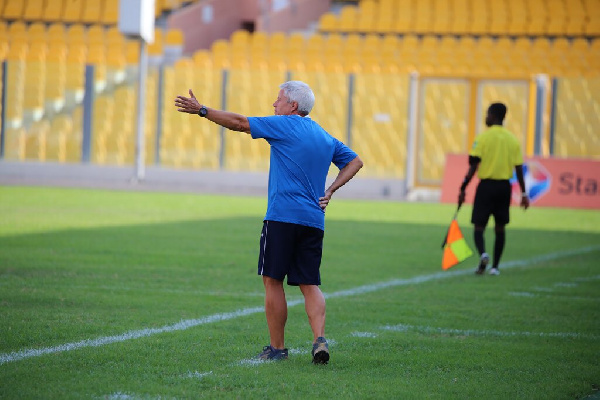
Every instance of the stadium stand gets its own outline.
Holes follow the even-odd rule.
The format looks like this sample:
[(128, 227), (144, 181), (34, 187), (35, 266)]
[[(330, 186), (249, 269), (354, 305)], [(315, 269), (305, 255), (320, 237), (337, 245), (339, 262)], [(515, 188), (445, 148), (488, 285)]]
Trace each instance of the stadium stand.
[[(598, 126), (600, 66), (600, 8), (599, 0), (496, 0), (362, 0), (322, 15), (314, 32), (260, 32), (236, 31), (227, 39), (216, 40), (209, 48), (183, 55), (184, 36), (181, 31), (157, 28), (154, 43), (148, 47), (152, 67), (147, 80), (146, 114), (154, 117), (145, 120), (146, 160), (170, 167), (262, 171), (268, 166), (268, 147), (212, 125), (199, 123), (170, 109), (173, 98), (193, 87), (205, 103), (249, 115), (269, 115), (278, 84), (289, 78), (307, 81), (314, 89), (318, 101), (311, 116), (335, 136), (352, 144), (365, 158), (365, 175), (380, 177), (403, 177), (405, 173), (409, 73), (415, 71), (428, 83), (422, 90), (424, 111), (418, 125), (418, 173), (422, 182), (435, 184), (441, 178), (445, 153), (464, 151), (469, 142), (466, 104), (472, 80), (496, 80), (494, 84), (482, 85), (482, 102), (505, 99), (511, 111), (510, 128), (526, 143), (530, 76), (541, 73), (558, 79), (555, 154), (562, 157), (600, 157)], [(135, 155), (136, 65), (139, 59), (139, 44), (121, 35), (117, 28), (118, 0), (85, 1), (81, 0), (0, 0), (0, 58), (6, 61), (5, 158), (75, 162), (82, 159), (82, 119), (86, 64), (95, 66), (95, 93), (91, 161), (98, 164), (131, 165)], [(154, 14), (158, 17), (191, 3), (178, 0), (157, 0)], [(163, 71), (161, 96), (159, 100), (160, 67)], [(157, 114), (161, 113), (162, 126), (157, 126)]]
[(515, 0), (481, 1), (455, 0), (363, 0), (356, 5), (349, 5), (342, 8), (338, 15), (332, 11), (325, 14), (319, 19), (319, 31), (327, 33), (332, 32), (391, 33), (481, 35), (550, 35), (587, 36), (599, 34), (599, 6), (597, 0), (575, 0), (571, 1), (557, 0), (550, 1), (536, 0), (521, 1)]

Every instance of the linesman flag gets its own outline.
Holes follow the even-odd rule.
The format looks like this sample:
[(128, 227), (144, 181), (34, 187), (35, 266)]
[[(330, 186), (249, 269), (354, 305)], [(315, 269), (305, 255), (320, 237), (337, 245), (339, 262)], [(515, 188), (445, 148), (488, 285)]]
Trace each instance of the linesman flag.
[(455, 214), (449, 228), (445, 239), (442, 245), (443, 250), (444, 250), (442, 262), (442, 269), (446, 270), (470, 257), (473, 253), (467, 244), (464, 238), (456, 220), (456, 214)]

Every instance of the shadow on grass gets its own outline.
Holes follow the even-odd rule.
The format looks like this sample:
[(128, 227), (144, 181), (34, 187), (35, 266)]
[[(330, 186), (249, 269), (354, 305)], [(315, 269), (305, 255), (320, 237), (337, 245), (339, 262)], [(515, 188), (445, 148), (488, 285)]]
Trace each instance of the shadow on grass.
[[(262, 223), (258, 218), (238, 218), (174, 222), (155, 224), (67, 230), (0, 238), (0, 272), (5, 278), (14, 277), (22, 280), (51, 278), (64, 279), (88, 278), (109, 279), (116, 275), (138, 281), (174, 281), (174, 285), (192, 282), (217, 289), (228, 282), (239, 282), (232, 288), (243, 289), (243, 283), (255, 275), (259, 248), (259, 239)], [(418, 224), (345, 221), (327, 221), (322, 271), (332, 283), (339, 279), (348, 284), (362, 284), (379, 280), (410, 276), (439, 271), (442, 257), (441, 244), (448, 226)], [(600, 243), (600, 235), (580, 232), (519, 230), (512, 230), (508, 227), (504, 260), (521, 259), (563, 250), (572, 250)], [(462, 232), (475, 254), (471, 226), (462, 226)], [(488, 228), (486, 238), (488, 252), (492, 253), (494, 236), (493, 229)], [(468, 262), (470, 269), (476, 261), (474, 256)]]

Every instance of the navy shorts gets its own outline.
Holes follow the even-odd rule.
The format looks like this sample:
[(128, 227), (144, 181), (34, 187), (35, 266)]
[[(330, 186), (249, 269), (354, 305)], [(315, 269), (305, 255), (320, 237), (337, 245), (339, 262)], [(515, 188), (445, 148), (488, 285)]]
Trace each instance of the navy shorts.
[(511, 186), (509, 180), (497, 180), (483, 179), (479, 184), (476, 191), (473, 207), (471, 222), (476, 225), (486, 227), (490, 216), (493, 215), (496, 225), (505, 225), (509, 223), (509, 213), (511, 197)]
[(320, 269), (324, 231), (317, 228), (290, 223), (265, 220), (263, 226), (260, 241), (260, 253), (258, 263), (258, 274), (266, 276), (282, 281), (287, 275), (287, 284), (295, 286), (302, 284), (313, 285), (321, 285)]

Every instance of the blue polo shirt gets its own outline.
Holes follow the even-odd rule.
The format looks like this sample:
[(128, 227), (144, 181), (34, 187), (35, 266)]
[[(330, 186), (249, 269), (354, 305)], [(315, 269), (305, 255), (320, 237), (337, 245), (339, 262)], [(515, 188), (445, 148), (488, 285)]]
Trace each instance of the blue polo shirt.
[(329, 134), (310, 118), (297, 115), (275, 115), (266, 117), (249, 117), (250, 132), (253, 139), (264, 138), (270, 145), (270, 164), (268, 188), (268, 204), (265, 220), (291, 223), (318, 228), (324, 230), (324, 212), (319, 205), (319, 198), (324, 195), (327, 174), (332, 161), (340, 170), (357, 156), (351, 149)]

